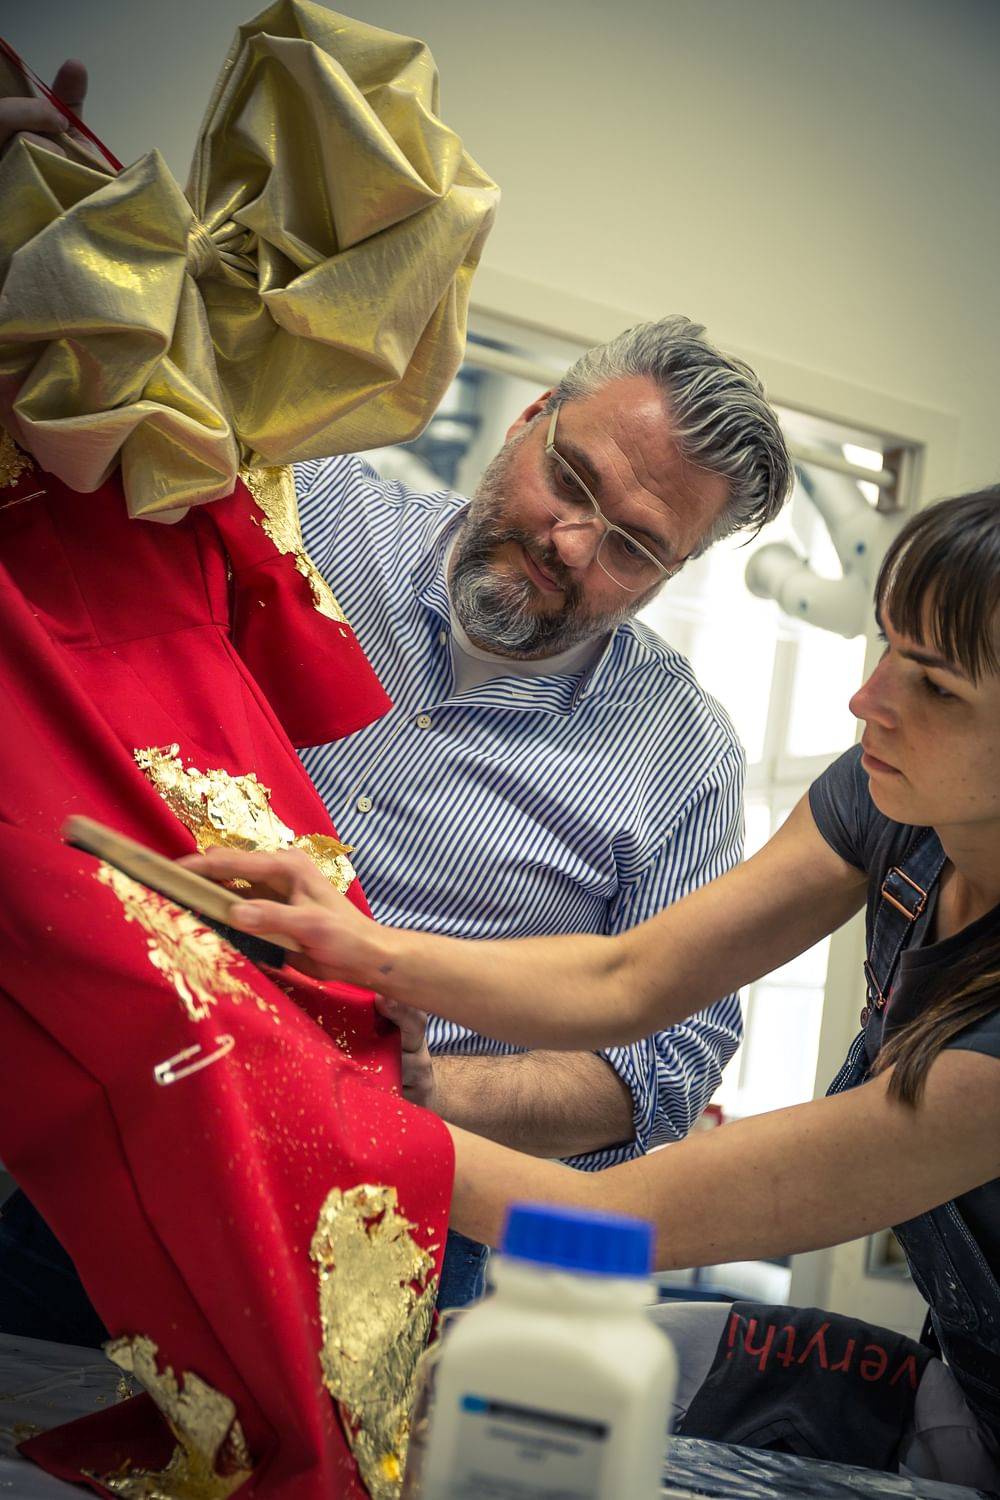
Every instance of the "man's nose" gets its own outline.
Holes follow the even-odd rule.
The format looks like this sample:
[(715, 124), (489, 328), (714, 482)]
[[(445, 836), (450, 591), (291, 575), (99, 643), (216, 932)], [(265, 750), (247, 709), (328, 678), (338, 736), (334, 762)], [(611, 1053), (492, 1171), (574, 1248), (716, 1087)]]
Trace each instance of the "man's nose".
[(592, 520), (556, 521), (551, 528), (551, 538), (565, 566), (582, 571), (593, 562), (603, 540), (604, 530), (595, 516)]

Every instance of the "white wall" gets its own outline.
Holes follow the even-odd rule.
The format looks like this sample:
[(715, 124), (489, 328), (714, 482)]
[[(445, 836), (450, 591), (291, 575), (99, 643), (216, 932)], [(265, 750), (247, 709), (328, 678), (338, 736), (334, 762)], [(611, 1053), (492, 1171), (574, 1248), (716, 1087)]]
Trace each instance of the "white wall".
[[(506, 193), (484, 263), (488, 268), (647, 316), (680, 309), (705, 321), (719, 342), (949, 413), (961, 421), (944, 485), (964, 488), (1000, 474), (996, 394), (1000, 386), (999, 166), (1000, 158), (1000, 6), (991, 0), (549, 0), (353, 0), (352, 12), (365, 20), (427, 38), (442, 68), (444, 113)], [(252, 0), (59, 0), (0, 0), (3, 30), (44, 74), (67, 52), (91, 61), (94, 77), (92, 122), (127, 159), (156, 143), (183, 177), (199, 116), (235, 25), (254, 6)]]

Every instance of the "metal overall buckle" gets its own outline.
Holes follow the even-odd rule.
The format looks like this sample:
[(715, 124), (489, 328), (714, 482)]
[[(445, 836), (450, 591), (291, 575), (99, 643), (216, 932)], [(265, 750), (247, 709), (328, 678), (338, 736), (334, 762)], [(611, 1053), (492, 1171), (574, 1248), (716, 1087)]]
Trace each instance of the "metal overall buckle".
[[(927, 899), (927, 892), (921, 887), (899, 867), (892, 867), (887, 873), (881, 888), (881, 896), (911, 922), (916, 921), (925, 908)], [(903, 881), (916, 893), (918, 898), (916, 904), (912, 909), (906, 906), (894, 896), (888, 888), (890, 878), (895, 875)]]
[[(899, 867), (893, 867), (887, 872), (883, 881), (880, 894), (886, 901), (906, 918), (909, 923), (915, 922), (926, 908), (927, 892)], [(870, 959), (866, 956), (863, 967), (875, 1009), (880, 1012), (884, 1010), (888, 1002), (888, 996), (884, 994), (877, 980)], [(916, 895), (917, 899), (912, 907), (904, 905), (889, 889), (889, 881), (894, 875), (904, 882)], [(862, 1028), (866, 1026), (871, 1013), (871, 1006), (866, 1004), (861, 1014), (860, 1021)]]

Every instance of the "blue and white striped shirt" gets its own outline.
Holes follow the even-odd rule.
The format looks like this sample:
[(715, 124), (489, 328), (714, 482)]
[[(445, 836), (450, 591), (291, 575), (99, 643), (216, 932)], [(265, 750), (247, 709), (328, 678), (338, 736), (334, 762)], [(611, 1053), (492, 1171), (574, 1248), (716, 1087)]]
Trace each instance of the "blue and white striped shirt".
[[(415, 494), (350, 456), (297, 464), (296, 482), (306, 547), (333, 590), (395, 706), (386, 717), (344, 740), (304, 751), (302, 759), (347, 843), (375, 917), (389, 924), (469, 938), (511, 937), (572, 932), (612, 933), (631, 927), (737, 863), (741, 852), (743, 755), (727, 716), (699, 686), (684, 658), (634, 620), (618, 626), (595, 664), (579, 676), (503, 677), (454, 693), (444, 556), (466, 502), (453, 493)], [(732, 996), (685, 1022), (632, 1045), (603, 1053), (633, 1095), (635, 1141), (572, 1159), (572, 1165), (597, 1170), (684, 1136), (710, 1098), (741, 1036), (739, 997)], [(428, 1032), (431, 1051), (495, 1055), (519, 1050), (433, 1017)]]

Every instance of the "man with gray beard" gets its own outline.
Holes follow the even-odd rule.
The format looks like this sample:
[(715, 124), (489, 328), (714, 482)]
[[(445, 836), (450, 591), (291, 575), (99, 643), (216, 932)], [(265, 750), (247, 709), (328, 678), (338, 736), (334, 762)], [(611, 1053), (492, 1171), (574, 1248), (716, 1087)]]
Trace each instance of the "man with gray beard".
[[(446, 491), (424, 495), (383, 479), (357, 457), (298, 464), (295, 476), (306, 545), (331, 584), (396, 707), (387, 717), (343, 741), (304, 751), (303, 759), (348, 842), (375, 916), (390, 924), (467, 937), (620, 931), (737, 863), (741, 853), (743, 759), (728, 718), (698, 685), (686, 661), (633, 617), (671, 576), (720, 536), (763, 524), (779, 511), (791, 481), (790, 462), (777, 421), (752, 370), (715, 350), (697, 324), (676, 316), (639, 327), (590, 352), (518, 417), (470, 502)], [(439, 1112), (456, 1123), (520, 1148), (594, 1171), (683, 1136), (709, 1100), (742, 1032), (735, 995), (682, 1026), (603, 1054), (520, 1052), (431, 1017), (428, 1032)], [(461, 1305), (481, 1289), (485, 1251), (452, 1235), (440, 1305)]]
[[(572, 569), (564, 565), (556, 544), (542, 553), (536, 538), (526, 530), (502, 524), (506, 497), (510, 490), (509, 472), (514, 452), (531, 430), (525, 426), (509, 440), (487, 467), (471, 501), (449, 562), (448, 583), (454, 610), (468, 635), (495, 655), (524, 660), (549, 658), (583, 642), (596, 642), (636, 611), (637, 603), (622, 590), (618, 606), (590, 614), (582, 609), (583, 587)], [(562, 597), (559, 607), (549, 612), (541, 611), (538, 590), (542, 580), (534, 581), (528, 572), (496, 567), (503, 547), (520, 548), (547, 580), (557, 584)]]

